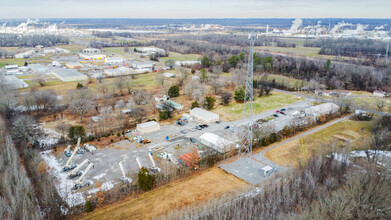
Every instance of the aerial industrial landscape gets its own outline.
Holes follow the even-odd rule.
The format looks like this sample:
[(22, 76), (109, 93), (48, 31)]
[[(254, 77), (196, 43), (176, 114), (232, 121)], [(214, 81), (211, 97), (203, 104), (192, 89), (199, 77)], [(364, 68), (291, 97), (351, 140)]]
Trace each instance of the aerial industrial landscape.
[(43, 17), (35, 18), (16, 18), (0, 17), (0, 190), (0, 219), (382, 219), (391, 219), (391, 134), (391, 49), (391, 19), (343, 18), (253, 18), (249, 17), (212, 19), (206, 18), (79, 18), (75, 15), (68, 18)]

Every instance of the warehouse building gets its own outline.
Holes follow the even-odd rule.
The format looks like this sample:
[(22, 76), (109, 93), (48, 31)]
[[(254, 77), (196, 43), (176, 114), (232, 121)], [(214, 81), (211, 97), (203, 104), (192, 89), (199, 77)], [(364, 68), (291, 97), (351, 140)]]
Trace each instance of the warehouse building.
[(220, 153), (225, 153), (229, 151), (234, 149), (235, 145), (235, 143), (217, 135), (213, 133), (205, 132), (207, 133), (205, 133), (199, 137), (200, 141), (200, 143), (206, 146), (214, 149)]
[(19, 89), (26, 88), (29, 86), (23, 79), (19, 79), (15, 76), (11, 75), (0, 75), (0, 81), (1, 85), (0, 86), (9, 89)]
[(151, 72), (154, 67), (155, 64), (152, 62), (142, 62), (134, 60), (133, 59), (130, 63), (131, 67), (135, 69), (147, 69)]
[(79, 53), (79, 57), (87, 61), (105, 61), (103, 60), (107, 57), (105, 56), (107, 55), (101, 54), (85, 53), (81, 53), (80, 55)]
[(37, 73), (47, 73), (48, 71), (48, 67), (44, 66), (40, 64), (29, 64), (28, 67), (30, 67), (31, 70)]
[(125, 58), (119, 57), (108, 57), (105, 59), (105, 63), (111, 65), (118, 65), (123, 64), (125, 60), (123, 59)]
[(65, 64), (65, 66), (71, 69), (79, 69), (83, 68), (83, 65), (77, 62), (69, 62)]
[(75, 70), (69, 69), (64, 69), (60, 68), (62, 69), (56, 69), (52, 71), (52, 74), (57, 77), (64, 82), (79, 81), (83, 80), (87, 80), (88, 78), (87, 76)]
[(101, 53), (101, 50), (94, 48), (86, 48), (82, 50), (82, 53)]
[(137, 124), (136, 128), (140, 133), (144, 134), (160, 130), (160, 126), (158, 122), (154, 121), (148, 121), (150, 122), (140, 123), (142, 124)]
[(219, 115), (216, 114), (212, 112), (199, 108), (194, 108), (190, 111), (190, 115), (202, 122), (207, 123), (218, 121), (219, 121)]

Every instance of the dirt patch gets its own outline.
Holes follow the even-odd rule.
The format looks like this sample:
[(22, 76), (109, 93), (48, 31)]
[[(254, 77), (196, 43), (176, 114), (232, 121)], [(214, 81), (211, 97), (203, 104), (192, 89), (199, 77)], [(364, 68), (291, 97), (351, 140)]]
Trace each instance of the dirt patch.
[(128, 198), (122, 201), (112, 205), (108, 205), (97, 209), (91, 213), (85, 214), (78, 219), (150, 219), (155, 218), (167, 213), (171, 210), (179, 209), (188, 206), (195, 206), (226, 193), (243, 190), (248, 185), (243, 181), (225, 172), (218, 168), (212, 168), (198, 174), (195, 174), (187, 178), (180, 180), (143, 194), (135, 198)]

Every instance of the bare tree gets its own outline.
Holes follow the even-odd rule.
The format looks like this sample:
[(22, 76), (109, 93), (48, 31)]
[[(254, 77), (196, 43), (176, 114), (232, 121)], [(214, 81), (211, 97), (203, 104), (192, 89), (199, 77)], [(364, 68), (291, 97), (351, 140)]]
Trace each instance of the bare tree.
[(140, 107), (136, 107), (135, 109), (134, 107), (131, 113), (135, 120), (139, 123), (141, 123), (142, 122), (144, 118), (147, 114), (144, 108)]
[(15, 140), (19, 143), (25, 143), (29, 142), (33, 143), (38, 135), (39, 135), (39, 130), (33, 117), (25, 115), (19, 115), (13, 120), (12, 125), (12, 134)]
[(156, 73), (155, 78), (158, 84), (162, 87), (164, 87), (165, 77), (166, 76), (164, 76), (162, 71), (160, 71)]
[(378, 99), (376, 102), (376, 106), (377, 106), (380, 112), (382, 112), (383, 106), (384, 108), (384, 103), (385, 103), (383, 99)]
[(149, 97), (149, 95), (143, 90), (136, 90), (134, 94), (134, 99), (135, 103), (139, 105), (144, 104), (146, 104)]
[(121, 99), (122, 100), (118, 100), (115, 105), (115, 109), (119, 111), (124, 108), (125, 108), (125, 102)]
[(224, 105), (228, 105), (230, 102), (232, 98), (232, 94), (230, 92), (226, 91), (224, 91), (223, 93), (222, 91), (221, 97), (223, 106)]
[(105, 132), (105, 127), (107, 123), (107, 121), (109, 121), (112, 117), (112, 107), (110, 106), (103, 106), (102, 108), (101, 106), (99, 113), (100, 111), (100, 116), (102, 120), (103, 124), (103, 132)]
[(128, 92), (128, 94), (131, 94), (131, 89), (133, 84), (132, 79), (130, 76), (128, 76), (124, 78), (125, 89), (126, 88)]
[(0, 111), (4, 112), (7, 119), (8, 118), (11, 116), (11, 115), (14, 108), (18, 103), (18, 101), (15, 94), (12, 91), (4, 89), (0, 89)]
[(133, 110), (136, 106), (136, 102), (135, 104), (134, 98), (130, 97), (132, 98), (129, 98), (128, 103), (126, 105), (127, 108), (131, 110)]
[(67, 123), (63, 121), (57, 121), (56, 124), (56, 130), (60, 132), (62, 136), (62, 138), (65, 142), (66, 138), (66, 134), (68, 131), (70, 127), (71, 126)]
[(110, 98), (111, 96), (110, 92), (109, 94), (109, 89), (108, 85), (104, 79), (101, 84), (98, 85), (98, 91), (103, 94), (101, 95), (106, 99)]
[(119, 91), (122, 96), (123, 94), (123, 90), (125, 86), (124, 79), (124, 77), (123, 76), (119, 76), (115, 78), (115, 84)]
[(75, 90), (70, 93), (69, 98), (71, 98), (69, 105), (70, 110), (80, 115), (80, 120), (81, 122), (85, 113), (94, 109), (94, 103), (92, 100), (92, 93), (87, 89), (78, 89), (80, 90)]

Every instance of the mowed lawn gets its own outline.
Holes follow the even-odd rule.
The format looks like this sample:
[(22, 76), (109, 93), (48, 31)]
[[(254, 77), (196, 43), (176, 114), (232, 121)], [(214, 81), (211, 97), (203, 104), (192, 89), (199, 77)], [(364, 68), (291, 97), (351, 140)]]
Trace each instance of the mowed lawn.
[(217, 198), (224, 194), (243, 191), (248, 185), (248, 184), (216, 167), (202, 172), (198, 174), (195, 174), (183, 179), (175, 181), (169, 184), (145, 193), (144, 193), (137, 197), (130, 197), (111, 205), (107, 205), (96, 209), (90, 213), (86, 213), (76, 219), (156, 219), (159, 217), (172, 211), (191, 206), (196, 206), (204, 203), (214, 198)]
[[(303, 98), (299, 98), (296, 96), (276, 91), (271, 91), (270, 96), (256, 97), (253, 103), (253, 113), (256, 114), (269, 110), (274, 109), (300, 101), (304, 100)], [(226, 106), (219, 105), (216, 109), (212, 110), (215, 113), (220, 115), (220, 119), (226, 121), (233, 121), (244, 117), (242, 113), (243, 109), (243, 103), (238, 103), (233, 100), (230, 105)]]
[(267, 152), (266, 156), (273, 161), (283, 166), (288, 166), (297, 167), (299, 162), (305, 163), (309, 158), (309, 157), (317, 152), (326, 152), (334, 146), (338, 148), (340, 146), (349, 141), (358, 145), (365, 143), (365, 139), (370, 135), (369, 127), (371, 122), (365, 121), (345, 120), (325, 128), (319, 131), (301, 138), (289, 142)]

